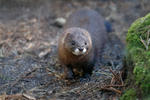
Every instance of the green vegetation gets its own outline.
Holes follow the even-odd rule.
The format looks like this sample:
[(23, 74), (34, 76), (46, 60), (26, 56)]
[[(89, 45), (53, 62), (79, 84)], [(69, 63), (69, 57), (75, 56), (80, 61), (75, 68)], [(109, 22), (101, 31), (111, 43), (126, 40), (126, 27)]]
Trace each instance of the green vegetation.
[(131, 89), (127, 90), (125, 94), (119, 99), (121, 100), (136, 100), (136, 93), (134, 89)]
[[(140, 97), (141, 96), (143, 98), (148, 98), (150, 94), (150, 14), (149, 14), (144, 17), (137, 20), (132, 24), (128, 31), (127, 38), (127, 54), (126, 58), (127, 66), (126, 66), (129, 74), (128, 73), (127, 81), (125, 82), (129, 83), (129, 85), (130, 89), (128, 91), (128, 88), (121, 98), (121, 100), (135, 100), (135, 99)], [(128, 63), (132, 61), (132, 65), (128, 65), (131, 63)]]

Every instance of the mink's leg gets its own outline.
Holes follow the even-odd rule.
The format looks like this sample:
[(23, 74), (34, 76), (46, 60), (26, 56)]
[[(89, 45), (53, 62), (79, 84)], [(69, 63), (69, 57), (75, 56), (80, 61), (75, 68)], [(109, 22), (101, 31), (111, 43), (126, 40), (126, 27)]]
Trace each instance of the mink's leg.
[(80, 79), (81, 82), (86, 82), (90, 81), (90, 77), (92, 73), (94, 65), (92, 64), (87, 64), (83, 66), (83, 77), (81, 78)]
[(65, 66), (64, 69), (64, 75), (65, 79), (73, 79), (74, 77), (73, 76), (73, 72), (71, 67)]
[(89, 63), (91, 64), (85, 64), (87, 65), (83, 67), (84, 75), (88, 74), (91, 75), (94, 67), (94, 63)]
[(93, 69), (93, 66), (91, 64), (90, 66), (86, 64), (87, 65), (83, 66), (83, 75), (80, 79), (80, 82), (86, 82), (90, 81), (90, 77), (92, 73)]

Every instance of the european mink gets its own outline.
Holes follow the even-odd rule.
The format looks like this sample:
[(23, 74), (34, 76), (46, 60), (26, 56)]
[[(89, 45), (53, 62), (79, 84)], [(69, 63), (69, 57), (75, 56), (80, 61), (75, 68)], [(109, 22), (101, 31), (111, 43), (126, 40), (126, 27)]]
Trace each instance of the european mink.
[(58, 50), (58, 54), (59, 60), (64, 67), (65, 69), (64, 71), (64, 75), (66, 79), (71, 79), (75, 77), (76, 76), (83, 76), (87, 74), (91, 74), (94, 66), (96, 62), (100, 59), (100, 54), (105, 43), (107, 39), (107, 34), (106, 29), (104, 23), (104, 19), (100, 14), (93, 10), (88, 8), (84, 8), (79, 10), (78, 10), (72, 14), (70, 16), (67, 21), (66, 25), (64, 26), (64, 30), (62, 34), (59, 39)]

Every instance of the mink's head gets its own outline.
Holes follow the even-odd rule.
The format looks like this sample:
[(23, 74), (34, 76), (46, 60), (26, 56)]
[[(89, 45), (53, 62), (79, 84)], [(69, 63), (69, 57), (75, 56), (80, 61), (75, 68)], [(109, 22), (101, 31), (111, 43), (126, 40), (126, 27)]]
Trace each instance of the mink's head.
[(66, 49), (74, 55), (79, 56), (87, 54), (91, 48), (92, 44), (90, 35), (85, 29), (77, 28), (70, 28), (66, 30), (65, 33), (66, 35), (64, 39), (64, 45), (65, 49)]

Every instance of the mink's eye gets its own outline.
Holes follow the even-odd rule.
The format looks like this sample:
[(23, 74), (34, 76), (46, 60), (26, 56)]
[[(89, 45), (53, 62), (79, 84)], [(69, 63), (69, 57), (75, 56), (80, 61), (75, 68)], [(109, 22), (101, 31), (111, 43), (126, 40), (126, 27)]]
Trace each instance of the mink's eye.
[(85, 44), (86, 45), (87, 45), (86, 41)]
[(75, 41), (72, 41), (71, 44), (74, 45), (75, 45)]

